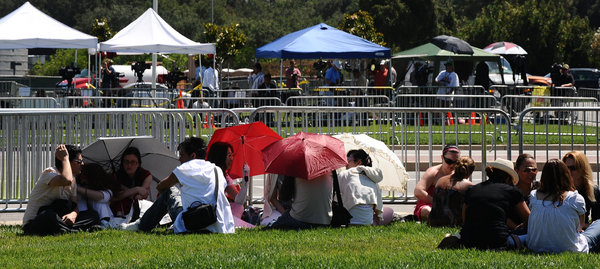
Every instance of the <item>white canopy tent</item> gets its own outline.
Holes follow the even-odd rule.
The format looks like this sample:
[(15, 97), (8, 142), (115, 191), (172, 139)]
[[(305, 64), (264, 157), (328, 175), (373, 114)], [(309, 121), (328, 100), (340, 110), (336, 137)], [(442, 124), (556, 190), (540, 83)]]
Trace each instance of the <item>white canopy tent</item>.
[(96, 37), (83, 33), (68, 26), (56, 20), (42, 12), (27, 2), (20, 7), (4, 17), (0, 19), (0, 49), (50, 48), (96, 48), (98, 42)]
[[(195, 42), (182, 35), (173, 28), (165, 21), (151, 8), (150, 8), (134, 21), (120, 31), (111, 39), (100, 43), (100, 51), (127, 53), (167, 53), (190, 54), (216, 54), (216, 45), (212, 43), (201, 43)], [(153, 86), (157, 78), (153, 74)]]

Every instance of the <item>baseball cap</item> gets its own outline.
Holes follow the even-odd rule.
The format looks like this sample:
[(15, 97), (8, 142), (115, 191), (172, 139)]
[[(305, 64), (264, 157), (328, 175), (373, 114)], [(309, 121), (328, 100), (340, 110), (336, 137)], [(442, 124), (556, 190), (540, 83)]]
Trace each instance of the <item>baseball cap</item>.
[(338, 60), (337, 60), (332, 63), (339, 69), (341, 68), (341, 62)]

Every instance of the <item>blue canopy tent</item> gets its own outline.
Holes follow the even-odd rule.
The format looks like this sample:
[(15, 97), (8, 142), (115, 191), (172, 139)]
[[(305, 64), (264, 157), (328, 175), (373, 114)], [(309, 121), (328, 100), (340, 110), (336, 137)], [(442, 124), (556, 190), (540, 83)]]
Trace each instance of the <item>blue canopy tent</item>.
[[(340, 59), (373, 58), (391, 58), (391, 53), (390, 49), (356, 36), (330, 26), (324, 23), (321, 23), (316, 25), (288, 34), (272, 42), (257, 49), (256, 54), (256, 58), (277, 58), (281, 59), (281, 70), (283, 70), (283, 59), (317, 59), (321, 58)], [(390, 71), (391, 69), (391, 60), (390, 62)]]

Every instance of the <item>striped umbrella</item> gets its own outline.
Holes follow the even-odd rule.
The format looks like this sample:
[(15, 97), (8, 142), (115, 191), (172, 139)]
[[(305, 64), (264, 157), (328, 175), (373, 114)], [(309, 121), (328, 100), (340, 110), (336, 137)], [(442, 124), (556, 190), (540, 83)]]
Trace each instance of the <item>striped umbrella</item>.
[(516, 44), (510, 42), (506, 42), (502, 41), (503, 42), (496, 42), (489, 45), (484, 48), (483, 50), (490, 53), (504, 55), (526, 55), (528, 54), (523, 48)]

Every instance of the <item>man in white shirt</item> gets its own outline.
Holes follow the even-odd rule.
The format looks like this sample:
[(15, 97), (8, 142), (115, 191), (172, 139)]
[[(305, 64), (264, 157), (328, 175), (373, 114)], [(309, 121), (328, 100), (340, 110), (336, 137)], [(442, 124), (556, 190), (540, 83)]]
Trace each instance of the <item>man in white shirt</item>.
[[(451, 95), (455, 89), (455, 87), (459, 87), (459, 79), (457, 74), (453, 70), (453, 61), (449, 61), (444, 64), (446, 68), (446, 70), (440, 72), (435, 79), (439, 86), (440, 86), (437, 91), (437, 95)], [(449, 107), (452, 101), (452, 97), (440, 96), (436, 98), (441, 100), (441, 107)]]
[(212, 65), (211, 65), (205, 70), (204, 71), (202, 77), (202, 84), (204, 89), (207, 89), (212, 93), (218, 90), (219, 90), (218, 73), (217, 71), (213, 69)]
[[(161, 193), (158, 199), (144, 214), (141, 219), (131, 224), (122, 226), (127, 230), (134, 230), (151, 231), (160, 221), (167, 212), (174, 221), (174, 233), (181, 233), (187, 232), (181, 216), (193, 202), (198, 201), (207, 204), (216, 204), (217, 212), (217, 222), (205, 228), (204, 231), (215, 233), (235, 233), (233, 214), (224, 192), (227, 185), (223, 172), (219, 167), (212, 163), (204, 160), (206, 155), (206, 145), (203, 139), (195, 137), (188, 137), (178, 147), (180, 164), (171, 175), (159, 182), (156, 188)], [(217, 197), (217, 201), (214, 201), (215, 177), (219, 185)]]

